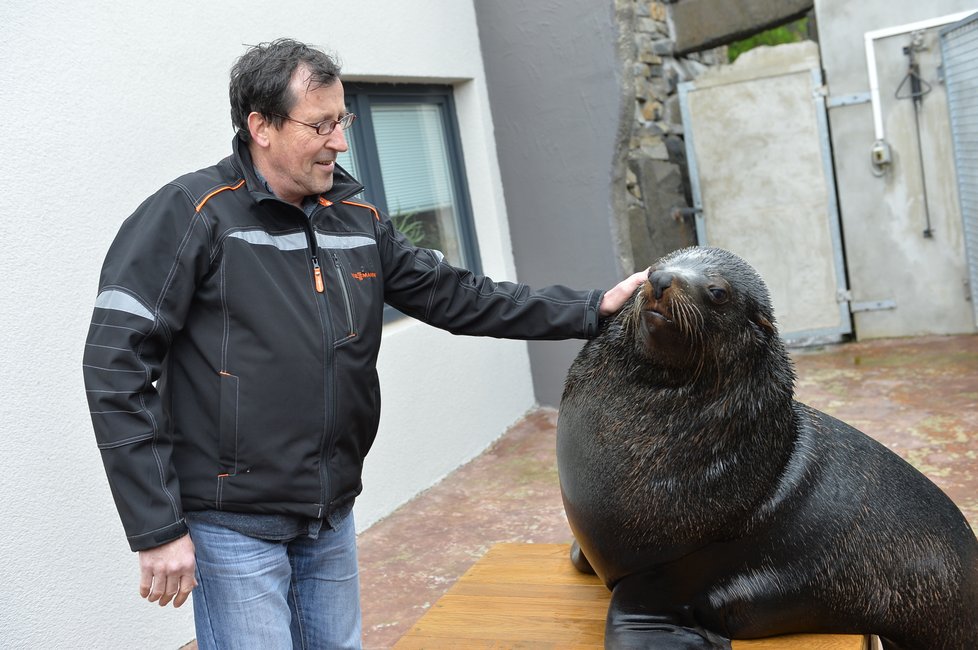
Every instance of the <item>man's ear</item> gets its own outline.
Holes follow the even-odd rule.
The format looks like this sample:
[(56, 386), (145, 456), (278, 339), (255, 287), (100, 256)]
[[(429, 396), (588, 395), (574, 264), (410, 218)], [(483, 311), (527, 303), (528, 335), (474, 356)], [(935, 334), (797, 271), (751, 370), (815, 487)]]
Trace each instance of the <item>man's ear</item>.
[(248, 117), (248, 126), (251, 138), (254, 143), (261, 147), (265, 147), (269, 146), (269, 130), (273, 128), (272, 124), (259, 113), (252, 111)]

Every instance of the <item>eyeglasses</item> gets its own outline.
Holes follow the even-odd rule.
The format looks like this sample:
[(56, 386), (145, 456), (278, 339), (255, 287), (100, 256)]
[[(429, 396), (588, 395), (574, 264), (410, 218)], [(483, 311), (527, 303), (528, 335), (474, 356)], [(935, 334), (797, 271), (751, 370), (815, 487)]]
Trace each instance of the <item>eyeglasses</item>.
[(352, 113), (347, 113), (337, 120), (326, 120), (313, 124), (300, 121), (285, 115), (272, 113), (274, 116), (313, 128), (319, 136), (325, 136), (331, 134), (337, 126), (342, 130), (349, 128), (356, 118), (356, 115)]

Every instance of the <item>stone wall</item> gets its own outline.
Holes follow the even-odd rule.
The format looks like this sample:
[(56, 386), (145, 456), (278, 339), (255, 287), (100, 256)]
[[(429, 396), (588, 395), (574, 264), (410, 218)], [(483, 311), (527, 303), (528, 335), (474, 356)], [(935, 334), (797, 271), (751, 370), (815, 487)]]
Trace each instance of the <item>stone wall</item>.
[[(727, 54), (725, 44), (797, 18), (812, 8), (813, 0), (682, 0), (676, 3), (653, 0), (615, 0), (616, 17), (619, 25), (619, 55), (624, 71), (619, 134), (614, 176), (615, 217), (619, 220), (618, 237), (619, 264), (624, 272), (641, 270), (666, 253), (696, 243), (695, 224), (685, 151), (678, 84), (696, 78), (705, 68), (727, 62)], [(703, 26), (716, 24), (708, 18), (730, 3), (749, 5), (748, 21), (715, 25), (711, 31)]]
[(616, 162), (615, 207), (620, 224), (619, 261), (625, 272), (641, 270), (666, 253), (696, 243), (694, 219), (688, 209), (691, 204), (678, 93), (678, 83), (694, 78), (704, 67), (725, 61), (726, 47), (678, 58), (674, 54), (674, 42), (670, 36), (666, 3), (654, 0), (616, 0), (616, 12), (620, 29), (620, 56), (625, 74), (623, 78), (624, 92), (618, 154)]

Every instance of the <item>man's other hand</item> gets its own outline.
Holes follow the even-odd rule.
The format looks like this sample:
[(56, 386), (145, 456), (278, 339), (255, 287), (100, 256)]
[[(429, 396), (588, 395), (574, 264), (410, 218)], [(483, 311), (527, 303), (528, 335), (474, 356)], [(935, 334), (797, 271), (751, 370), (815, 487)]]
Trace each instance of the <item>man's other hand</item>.
[(189, 534), (165, 544), (139, 552), (140, 576), (140, 595), (152, 602), (158, 601), (160, 606), (166, 606), (172, 600), (174, 607), (179, 607), (187, 600), (197, 583), (195, 577), (195, 554), (194, 547)]

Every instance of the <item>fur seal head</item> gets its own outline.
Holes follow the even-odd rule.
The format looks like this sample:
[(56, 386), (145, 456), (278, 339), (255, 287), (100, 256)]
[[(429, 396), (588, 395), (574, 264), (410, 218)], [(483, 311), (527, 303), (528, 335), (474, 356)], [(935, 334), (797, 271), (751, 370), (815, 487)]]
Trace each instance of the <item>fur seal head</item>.
[[(664, 365), (687, 367), (692, 361), (701, 362), (707, 350), (730, 352), (732, 342), (740, 354), (752, 352), (759, 346), (766, 345), (777, 335), (770, 298), (763, 280), (746, 262), (734, 254), (722, 249), (693, 247), (679, 250), (663, 258), (650, 268), (648, 281), (640, 288), (625, 320), (634, 331), (638, 352)], [(715, 337), (723, 337), (723, 346), (710, 345)]]

